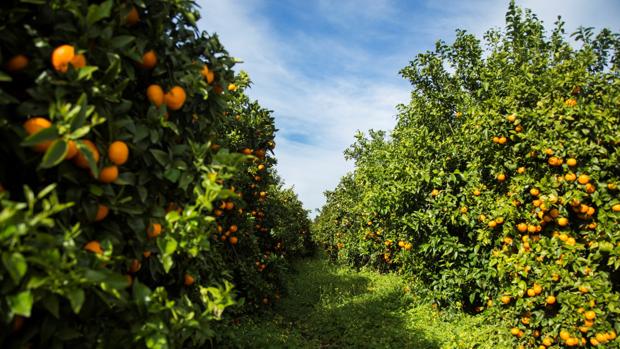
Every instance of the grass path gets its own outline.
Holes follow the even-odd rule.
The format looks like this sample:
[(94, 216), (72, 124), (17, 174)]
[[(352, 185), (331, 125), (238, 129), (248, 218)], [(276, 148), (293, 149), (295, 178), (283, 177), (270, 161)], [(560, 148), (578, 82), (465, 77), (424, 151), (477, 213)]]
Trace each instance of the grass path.
[(296, 273), (289, 276), (289, 293), (272, 311), (245, 319), (235, 329), (236, 336), (230, 347), (253, 348), (498, 348), (507, 347), (504, 336), (505, 330), (485, 323), (483, 317), (446, 312), (442, 313), (417, 299), (403, 278), (393, 274), (381, 274), (371, 271), (356, 271), (343, 267), (334, 266), (323, 258), (316, 257), (298, 262), (295, 266)]

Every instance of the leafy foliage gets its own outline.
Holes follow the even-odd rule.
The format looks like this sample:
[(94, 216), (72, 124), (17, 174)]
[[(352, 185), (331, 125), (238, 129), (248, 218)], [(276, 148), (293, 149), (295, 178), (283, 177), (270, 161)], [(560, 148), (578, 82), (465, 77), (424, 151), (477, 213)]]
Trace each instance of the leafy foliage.
[(344, 178), (335, 190), (327, 194), (327, 203), (317, 220), (314, 236), (335, 258), (354, 265), (372, 265), (383, 270), (401, 270), (423, 280), (439, 303), (457, 305), (475, 313), (501, 306), (498, 317), (506, 319), (506, 331), (513, 331), (515, 343), (526, 347), (588, 345), (615, 347), (620, 315), (619, 270), (620, 266), (619, 195), (620, 133), (618, 55), (620, 36), (605, 29), (595, 36), (590, 28), (583, 28), (573, 35), (578, 44), (569, 44), (560, 20), (548, 37), (538, 17), (511, 4), (506, 15), (506, 31), (492, 30), (486, 33), (484, 47), (475, 36), (458, 30), (454, 44), (439, 41), (434, 50), (419, 55), (400, 73), (412, 83), (411, 103), (399, 107), (398, 123), (388, 138), (383, 132), (371, 132), (369, 138), (361, 135), (345, 154), (356, 162), (356, 171)]
[[(3, 22), (0, 49), (2, 68), (0, 75), (0, 195), (0, 309), (1, 318), (0, 344), (3, 348), (42, 347), (50, 348), (93, 347), (185, 348), (209, 346), (228, 334), (216, 333), (214, 325), (233, 305), (237, 312), (251, 310), (242, 304), (267, 304), (282, 290), (280, 277), (291, 257), (307, 252), (308, 215), (292, 191), (283, 189), (272, 168), (276, 160), (266, 152), (276, 133), (270, 112), (245, 97), (241, 88), (250, 84), (247, 76), (233, 72), (234, 62), (215, 36), (197, 30), (198, 11), (192, 1), (165, 0), (107, 1), (96, 2), (79, 0), (11, 1), (0, 3), (0, 17)], [(255, 162), (265, 164), (263, 180), (251, 189)], [(237, 153), (239, 143), (257, 150), (257, 156)], [(253, 209), (270, 216), (263, 219), (252, 216)], [(282, 213), (299, 218), (296, 222), (277, 216)]]

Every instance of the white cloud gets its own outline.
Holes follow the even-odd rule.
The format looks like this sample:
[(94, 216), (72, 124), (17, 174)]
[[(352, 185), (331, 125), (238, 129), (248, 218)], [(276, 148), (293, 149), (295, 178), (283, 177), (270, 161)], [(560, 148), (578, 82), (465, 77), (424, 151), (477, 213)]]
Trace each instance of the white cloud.
[[(456, 28), (463, 28), (479, 36), (491, 27), (503, 26), (508, 1), (484, 0), (421, 1), (419, 12), (403, 15), (401, 5), (395, 0), (346, 0), (336, 1), (320, 0), (313, 4), (324, 21), (345, 31), (358, 31), (360, 37), (376, 39), (397, 38), (389, 51), (371, 50), (349, 38), (305, 33), (301, 31), (279, 32), (269, 20), (260, 14), (265, 2), (256, 0), (202, 0), (203, 18), (200, 24), (206, 31), (218, 33), (229, 52), (245, 62), (236, 68), (248, 71), (254, 83), (248, 93), (266, 107), (275, 111), (276, 123), (280, 130), (277, 139), (278, 171), (288, 185), (292, 185), (308, 209), (319, 208), (324, 202), (323, 191), (333, 189), (340, 179), (353, 166), (344, 160), (342, 153), (353, 141), (355, 130), (390, 129), (395, 124), (396, 104), (408, 102), (410, 86), (398, 76), (398, 70), (402, 68), (418, 53), (432, 48), (435, 40), (442, 39), (450, 42)], [(607, 26), (618, 31), (617, 17), (620, 11), (619, 5), (612, 0), (521, 0), (516, 3), (533, 9), (550, 29), (558, 14), (562, 14), (569, 33), (579, 25), (600, 27)], [(303, 144), (284, 137), (293, 133), (311, 139), (311, 144)], [(383, 33), (380, 29), (390, 27), (390, 32)], [(330, 65), (321, 69), (320, 64)]]

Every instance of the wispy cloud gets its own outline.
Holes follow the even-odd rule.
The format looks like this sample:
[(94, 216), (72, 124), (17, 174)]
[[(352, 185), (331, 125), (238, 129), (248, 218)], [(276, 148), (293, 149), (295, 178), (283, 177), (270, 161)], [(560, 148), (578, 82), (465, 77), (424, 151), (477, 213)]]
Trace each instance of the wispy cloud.
[[(395, 105), (408, 102), (410, 87), (397, 73), (417, 54), (432, 48), (437, 39), (452, 40), (455, 29), (462, 28), (481, 36), (488, 28), (502, 26), (508, 1), (484, 0), (419, 0), (415, 1), (395, 0), (318, 0), (314, 1), (202, 0), (203, 18), (200, 24), (204, 30), (218, 33), (231, 54), (245, 61), (239, 68), (249, 72), (254, 84), (249, 94), (264, 106), (275, 111), (276, 124), (280, 131), (277, 138), (278, 171), (289, 185), (293, 185), (307, 208), (314, 209), (324, 204), (323, 191), (333, 188), (352, 165), (344, 160), (342, 153), (353, 141), (356, 130), (391, 129), (395, 123)], [(522, 0), (517, 3), (532, 8), (549, 28), (560, 13), (567, 22), (569, 32), (581, 25), (619, 29), (616, 19), (620, 13), (620, 2), (612, 0)]]

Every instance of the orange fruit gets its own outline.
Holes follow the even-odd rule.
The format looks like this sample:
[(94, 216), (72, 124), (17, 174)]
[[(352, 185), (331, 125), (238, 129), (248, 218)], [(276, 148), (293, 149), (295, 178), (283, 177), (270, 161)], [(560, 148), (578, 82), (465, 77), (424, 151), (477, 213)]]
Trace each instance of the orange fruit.
[(530, 297), (534, 297), (536, 294), (535, 290), (531, 289), (528, 289), (527, 291), (527, 295)]
[(211, 84), (214, 80), (215, 76), (213, 71), (211, 71), (207, 65), (204, 65), (201, 71), (201, 75), (206, 79), (208, 84)]
[(546, 298), (546, 303), (550, 305), (552, 305), (556, 303), (556, 297), (552, 295), (551, 295)]
[(142, 61), (140, 65), (141, 68), (146, 69), (153, 69), (157, 64), (157, 56), (154, 50), (150, 50), (146, 52), (145, 52), (142, 57)]
[(106, 205), (100, 204), (98, 206), (97, 212), (95, 217), (95, 221), (97, 222), (101, 221), (106, 218), (109, 212), (109, 208)]
[(477, 196), (481, 195), (481, 192), (477, 189), (473, 191), (473, 195)]
[[(48, 120), (44, 118), (40, 117), (35, 117), (27, 120), (23, 125), (25, 130), (28, 135), (32, 135), (37, 133), (44, 129), (46, 129), (52, 126), (52, 123)], [(43, 141), (32, 147), (37, 152), (44, 152), (48, 149), (52, 142), (53, 141)]]
[(553, 343), (553, 339), (551, 337), (547, 337), (543, 339), (542, 343), (547, 347), (551, 346)]
[(437, 189), (433, 189), (431, 193), (432, 196), (434, 197), (438, 195), (439, 194), (439, 190)]
[(507, 121), (512, 122), (514, 122), (516, 120), (516, 116), (513, 114), (511, 114), (506, 117)]
[(15, 72), (20, 71), (26, 68), (29, 63), (29, 58), (26, 56), (22, 54), (18, 54), (9, 59), (7, 63), (5, 65), (6, 70), (10, 72)]
[(147, 250), (143, 252), (143, 256), (146, 258), (150, 257), (152, 253), (151, 251)]
[(110, 165), (112, 166), (107, 166), (102, 169), (101, 170), (99, 176), (99, 181), (103, 183), (111, 183), (115, 181), (118, 177), (118, 167), (115, 165)]
[(566, 339), (566, 345), (570, 347), (577, 346), (579, 344), (579, 340), (577, 338), (573, 337)]
[(588, 320), (594, 320), (596, 317), (596, 313), (594, 311), (590, 310), (591, 311), (587, 311), (584, 313), (584, 317)]
[(589, 176), (584, 174), (580, 175), (579, 175), (578, 179), (578, 183), (582, 184), (583, 185), (587, 184), (590, 180)]
[(231, 83), (230, 83), (227, 88), (229, 91), (233, 92), (237, 90), (237, 86), (235, 84)]
[(497, 180), (501, 182), (505, 181), (506, 179), (506, 175), (502, 173), (501, 173), (497, 175)]
[(576, 180), (577, 177), (576, 176), (574, 173), (567, 173), (564, 177), (566, 181), (572, 181)]
[(577, 160), (573, 158), (569, 158), (566, 163), (568, 164), (566, 165), (573, 167), (577, 165)]
[(530, 194), (533, 196), (538, 196), (540, 193), (539, 189), (535, 188), (531, 188), (533, 189), (530, 189)]
[(598, 340), (597, 340), (593, 337), (591, 337), (590, 340), (591, 345), (594, 346), (598, 346), (600, 344)]
[(82, 68), (86, 66), (86, 59), (84, 55), (82, 54), (77, 54), (71, 59), (70, 64), (76, 69)]
[(162, 227), (161, 224), (157, 223), (151, 223), (147, 229), (147, 234), (148, 238), (154, 238), (160, 235), (162, 231)]
[(585, 293), (584, 294), (589, 292), (589, 288), (586, 286), (582, 286), (584, 285), (580, 286), (579, 285), (579, 290), (581, 293)]
[(571, 98), (565, 101), (565, 105), (568, 107), (573, 107), (577, 105), (577, 101), (575, 99)]
[(525, 173), (526, 170), (525, 167), (520, 167), (517, 169), (517, 173), (521, 174)]
[(75, 56), (75, 48), (70, 45), (61, 45), (54, 49), (52, 53), (51, 60), (52, 65), (55, 70), (62, 73), (66, 72), (68, 70), (68, 66), (73, 60)]
[(511, 300), (511, 297), (507, 295), (505, 295), (501, 297), (501, 302), (504, 304), (509, 304)]
[(103, 254), (103, 251), (101, 246), (99, 242), (95, 240), (88, 242), (84, 247), (84, 249), (88, 251), (96, 254), (101, 255)]
[(234, 203), (232, 202), (227, 202), (225, 205), (225, 209), (228, 210), (232, 210), (234, 207)]
[(548, 159), (548, 161), (549, 165), (554, 166), (558, 166), (562, 165), (563, 161), (562, 159), (554, 156)]
[(237, 225), (231, 225), (229, 229), (229, 232), (230, 230), (233, 234), (234, 233), (238, 231), (238, 229)]
[(567, 226), (569, 222), (567, 218), (563, 217), (561, 217), (557, 219), (557, 222), (559, 226), (563, 227)]
[(515, 131), (518, 133), (523, 131), (523, 127), (521, 125), (517, 125), (515, 128)]
[(612, 206), (612, 211), (615, 212), (620, 212), (620, 204), (616, 204)]
[(108, 151), (108, 156), (111, 162), (117, 165), (123, 165), (128, 159), (129, 151), (128, 147), (125, 142), (121, 141), (115, 141), (109, 146)]
[(157, 107), (161, 106), (164, 102), (164, 92), (160, 85), (154, 84), (150, 84), (152, 85), (149, 85), (146, 92), (147, 96), (147, 99)]
[(517, 327), (513, 327), (511, 330), (511, 334), (515, 336), (519, 336), (518, 335), (520, 331)]
[[(89, 140), (81, 140), (80, 142), (88, 148), (90, 153), (97, 164), (100, 157), (99, 152), (97, 148), (93, 142)], [(88, 161), (86, 157), (82, 152), (78, 150), (78, 155), (74, 158), (74, 162), (78, 167), (87, 169), (89, 166)]]
[(590, 183), (587, 183), (585, 186), (585, 191), (590, 194), (594, 193), (596, 191), (596, 187)]
[(561, 339), (566, 341), (566, 340), (570, 338), (570, 333), (568, 331), (564, 330), (560, 331), (560, 337)]
[(134, 6), (133, 5), (131, 9), (125, 18), (125, 23), (129, 26), (133, 26), (137, 24), (140, 20), (139, 12), (138, 12), (136, 7)]
[(258, 170), (261, 171), (265, 169), (265, 165), (261, 164), (258, 166)]
[(135, 259), (133, 259), (128, 270), (130, 273), (134, 273), (138, 272), (141, 268), (141, 264), (139, 260)]
[(503, 136), (501, 136), (500, 138), (499, 136), (498, 143), (502, 145), (506, 143), (507, 142), (507, 138)]
[(538, 284), (534, 284), (533, 289), (536, 295), (539, 295), (542, 291), (542, 286), (541, 286)]
[(463, 214), (467, 213), (468, 212), (468, 208), (465, 206), (464, 206), (460, 208), (460, 212)]
[(191, 286), (195, 281), (194, 277), (189, 274), (185, 274), (184, 277), (184, 285), (187, 286)]
[(184, 104), (186, 99), (186, 95), (185, 90), (179, 86), (175, 86), (169, 90), (164, 96), (164, 101), (169, 109), (173, 110), (177, 110), (181, 109)]
[(236, 245), (238, 242), (238, 238), (234, 236), (229, 239), (229, 240), (232, 245)]
[(65, 160), (69, 160), (73, 158), (77, 155), (78, 151), (75, 141), (71, 140), (70, 139), (67, 143), (67, 153), (65, 157)]

